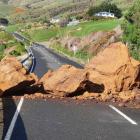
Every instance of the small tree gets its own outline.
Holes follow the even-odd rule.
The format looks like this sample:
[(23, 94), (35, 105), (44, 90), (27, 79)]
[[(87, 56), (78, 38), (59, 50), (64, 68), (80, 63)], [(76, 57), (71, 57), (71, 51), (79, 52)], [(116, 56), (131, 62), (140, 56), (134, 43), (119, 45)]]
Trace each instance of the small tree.
[(88, 15), (91, 16), (92, 16), (96, 13), (101, 12), (105, 12), (103, 11), (114, 13), (116, 17), (120, 18), (122, 16), (122, 12), (121, 9), (118, 8), (116, 4), (112, 3), (110, 2), (112, 1), (106, 1), (102, 2), (99, 6), (95, 7), (90, 7), (90, 9), (88, 11)]
[(125, 19), (122, 25), (122, 27), (124, 31), (123, 40), (129, 44), (129, 48), (131, 53), (133, 57), (140, 60), (140, 0), (136, 0), (138, 1), (134, 2), (133, 6), (129, 9), (125, 16)]

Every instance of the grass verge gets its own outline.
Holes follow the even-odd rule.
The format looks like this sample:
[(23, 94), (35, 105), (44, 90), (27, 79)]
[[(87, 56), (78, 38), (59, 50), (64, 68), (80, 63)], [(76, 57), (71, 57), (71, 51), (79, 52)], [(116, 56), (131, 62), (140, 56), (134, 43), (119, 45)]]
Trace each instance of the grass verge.
[(55, 42), (51, 44), (50, 47), (52, 49), (56, 52), (66, 56), (80, 63), (84, 64), (88, 62), (91, 58), (92, 56), (86, 52), (82, 51), (80, 51), (80, 50), (75, 53), (62, 46), (60, 43), (56, 42)]

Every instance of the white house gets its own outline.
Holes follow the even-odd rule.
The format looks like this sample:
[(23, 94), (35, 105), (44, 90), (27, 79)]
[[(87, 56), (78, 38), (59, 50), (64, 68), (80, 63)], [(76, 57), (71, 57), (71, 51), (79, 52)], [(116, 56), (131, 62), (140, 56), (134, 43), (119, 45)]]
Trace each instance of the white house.
[(51, 23), (53, 24), (61, 22), (60, 21), (60, 17), (58, 16), (54, 17), (53, 17), (50, 22)]
[(109, 17), (114, 18), (115, 16), (115, 14), (114, 13), (106, 12), (98, 12), (100, 13), (96, 13), (95, 16), (100, 17), (104, 17), (108, 18)]
[(80, 23), (79, 20), (73, 19), (70, 23), (69, 21), (69, 25), (68, 23), (67, 26), (75, 26), (79, 24)]

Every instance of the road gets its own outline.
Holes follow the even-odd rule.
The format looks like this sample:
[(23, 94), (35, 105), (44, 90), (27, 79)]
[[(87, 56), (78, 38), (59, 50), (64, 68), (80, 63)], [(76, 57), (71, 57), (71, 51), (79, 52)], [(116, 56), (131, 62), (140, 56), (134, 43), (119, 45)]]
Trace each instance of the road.
[(54, 70), (65, 64), (69, 64), (74, 66), (78, 68), (82, 68), (83, 66), (75, 62), (70, 60), (65, 57), (63, 57), (55, 53), (49, 49), (44, 47), (41, 44), (40, 47), (36, 46), (32, 47), (32, 51), (36, 59), (35, 60), (36, 65), (34, 71), (34, 73), (38, 75), (40, 77), (41, 77), (49, 70)]
[[(119, 113), (112, 109), (109, 105), (101, 104), (96, 104), (90, 101), (85, 102), (81, 102), (70, 100), (55, 100), (51, 99), (47, 100), (29, 100), (25, 99), (23, 103), (18, 118), (15, 123), (11, 138), (11, 140), (140, 140), (140, 110), (136, 109), (118, 108), (122, 113), (127, 116), (127, 117), (123, 116)], [(42, 46), (33, 46), (32, 50), (36, 59), (36, 63), (35, 67), (34, 72), (40, 77), (50, 69), (56, 69), (64, 64), (71, 64), (77, 67), (82, 68), (82, 66), (76, 63), (58, 55), (54, 53), (46, 48)], [(5, 135), (7, 129), (8, 131), (9, 124), (5, 125)], [(137, 125), (130, 121), (136, 121)], [(128, 116), (132, 120), (129, 120), (127, 118)], [(17, 106), (18, 102), (14, 105)]]

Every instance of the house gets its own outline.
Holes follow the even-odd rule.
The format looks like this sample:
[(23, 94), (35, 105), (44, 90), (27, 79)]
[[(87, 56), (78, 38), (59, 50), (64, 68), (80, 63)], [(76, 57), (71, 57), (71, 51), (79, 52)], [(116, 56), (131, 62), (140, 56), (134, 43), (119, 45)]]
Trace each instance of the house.
[(55, 23), (59, 23), (60, 21), (60, 17), (58, 16), (53, 17), (50, 21), (50, 23), (55, 24)]
[(68, 23), (67, 26), (75, 26), (79, 24), (80, 23), (79, 20), (74, 19)]
[(114, 18), (115, 16), (115, 14), (114, 13), (106, 12), (98, 12), (100, 13), (96, 13), (95, 16), (100, 17), (110, 18)]

